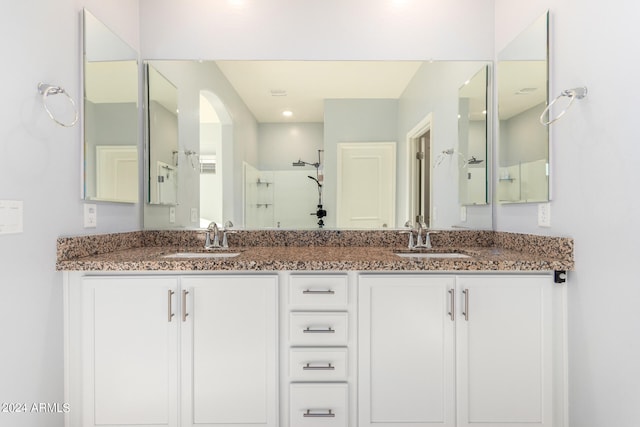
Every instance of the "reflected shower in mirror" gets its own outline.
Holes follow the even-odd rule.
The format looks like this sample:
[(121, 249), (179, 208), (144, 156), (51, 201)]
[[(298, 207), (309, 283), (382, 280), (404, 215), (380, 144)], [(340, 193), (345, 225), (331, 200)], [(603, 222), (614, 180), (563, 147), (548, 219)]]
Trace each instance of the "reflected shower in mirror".
[[(458, 153), (458, 90), (466, 80), (488, 65), (488, 61), (179, 61), (152, 60), (146, 62), (175, 86), (178, 94), (177, 123), (179, 138), (174, 166), (177, 170), (177, 203), (173, 208), (151, 203), (145, 204), (144, 227), (150, 229), (201, 228), (212, 220), (221, 225), (231, 220), (237, 227), (303, 229), (319, 228), (320, 219), (324, 228), (400, 228), (412, 215), (409, 146), (414, 136), (411, 132), (429, 116), (433, 123), (430, 150), (437, 154), (452, 148)], [(435, 228), (465, 227), (491, 229), (491, 208), (471, 205), (467, 221), (461, 220), (458, 192), (458, 174), (463, 161), (456, 156), (447, 156), (434, 171), (432, 160), (426, 161), (425, 175), (433, 179), (424, 183), (422, 200), (429, 200), (430, 224)], [(344, 161), (344, 145), (361, 144), (357, 148), (388, 146), (397, 147), (385, 158), (392, 163), (383, 169), (391, 174), (382, 193), (382, 179), (369, 179), (370, 168), (361, 173), (352, 166), (363, 162)], [(358, 212), (348, 221), (338, 215), (356, 212), (346, 203), (345, 189), (359, 188), (358, 197), (366, 197), (356, 206), (387, 206), (390, 213)], [(149, 153), (155, 151), (156, 139), (150, 130)], [(151, 176), (158, 165), (146, 163)], [(321, 152), (318, 171), (314, 166)]]
[(482, 205), (487, 203), (487, 172), (488, 168), (487, 143), (487, 116), (488, 66), (483, 66), (475, 75), (465, 82), (458, 92), (459, 109), (458, 114), (458, 147), (460, 167), (459, 184), (459, 200), (461, 205)]
[(146, 64), (145, 68), (147, 80), (147, 131), (148, 139), (155, 142), (148, 145), (148, 203), (160, 205), (176, 205), (178, 201), (178, 163), (179, 159), (178, 142), (178, 98), (177, 87), (151, 65)]
[(138, 201), (138, 158), (138, 69), (137, 52), (123, 41), (88, 11), (83, 10), (83, 73), (84, 77), (83, 120), (84, 139), (83, 150), (83, 198), (87, 200), (134, 203)]
[(541, 124), (539, 118), (548, 103), (548, 11), (525, 30), (499, 53), (497, 71), (498, 87), (499, 142), (498, 179), (497, 198), (500, 203), (517, 203), (549, 201), (549, 128)]

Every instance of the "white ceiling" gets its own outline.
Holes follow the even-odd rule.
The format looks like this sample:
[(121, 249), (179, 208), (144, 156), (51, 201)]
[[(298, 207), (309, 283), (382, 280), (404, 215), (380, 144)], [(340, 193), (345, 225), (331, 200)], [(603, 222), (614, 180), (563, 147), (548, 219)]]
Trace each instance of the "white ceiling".
[[(395, 99), (399, 98), (423, 62), (415, 61), (216, 61), (217, 65), (260, 123), (288, 122), (323, 122), (324, 99)], [(294, 114), (289, 118), (284, 118), (281, 112), (285, 110), (291, 110)], [(286, 96), (273, 96), (271, 92), (286, 93)]]

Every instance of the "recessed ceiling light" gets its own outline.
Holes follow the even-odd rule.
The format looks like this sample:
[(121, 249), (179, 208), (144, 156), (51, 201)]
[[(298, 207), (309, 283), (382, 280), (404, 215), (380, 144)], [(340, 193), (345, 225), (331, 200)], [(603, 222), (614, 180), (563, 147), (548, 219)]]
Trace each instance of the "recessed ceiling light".
[(291, 117), (293, 115), (292, 111), (288, 110), (286, 110), (282, 112), (282, 115), (286, 117)]

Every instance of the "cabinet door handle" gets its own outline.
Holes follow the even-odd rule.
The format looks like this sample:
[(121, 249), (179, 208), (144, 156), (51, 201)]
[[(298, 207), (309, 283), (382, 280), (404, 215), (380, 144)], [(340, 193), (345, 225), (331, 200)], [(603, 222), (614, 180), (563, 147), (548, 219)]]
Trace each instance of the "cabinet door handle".
[(325, 366), (312, 366), (310, 365), (312, 364), (308, 363), (301, 369), (306, 370), (335, 370), (335, 367), (330, 363), (329, 363)]
[(186, 290), (183, 290), (182, 293), (182, 321), (185, 322), (188, 315), (189, 315), (187, 311), (187, 304), (186, 299), (187, 301), (187, 295), (190, 293)]
[(331, 295), (335, 294), (335, 291), (330, 289), (326, 290), (313, 290), (307, 289), (302, 292), (304, 294), (320, 294)]
[(325, 329), (311, 329), (311, 327), (307, 327), (307, 328), (303, 330), (303, 333), (335, 333), (335, 330), (331, 327), (329, 327)]
[(469, 319), (469, 289), (465, 289), (461, 292), (463, 292), (464, 298), (464, 303), (463, 314), (466, 321), (470, 320)]
[(448, 314), (450, 317), (451, 321), (455, 321), (455, 290), (453, 289), (449, 289), (448, 292), (450, 296), (450, 312), (449, 310)]
[(323, 418), (330, 417), (332, 418), (336, 416), (335, 415), (331, 409), (327, 409), (326, 412), (320, 412), (317, 410), (314, 412), (310, 412), (312, 411), (311, 409), (307, 409), (305, 413), (303, 413), (303, 417)]
[(172, 312), (172, 298), (175, 293), (173, 290), (168, 290), (168, 322), (172, 322), (172, 318), (176, 315)]

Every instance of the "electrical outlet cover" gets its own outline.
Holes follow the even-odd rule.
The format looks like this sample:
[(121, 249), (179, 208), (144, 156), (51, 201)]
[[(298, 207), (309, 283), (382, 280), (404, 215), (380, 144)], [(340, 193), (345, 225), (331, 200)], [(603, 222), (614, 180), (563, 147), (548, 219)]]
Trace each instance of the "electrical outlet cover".
[(176, 219), (176, 210), (173, 206), (169, 208), (169, 222), (171, 223), (175, 223)]
[(84, 228), (93, 228), (97, 227), (97, 204), (84, 204)]
[(198, 222), (198, 208), (194, 208), (196, 207), (192, 208), (191, 207), (190, 218), (192, 223)]
[(543, 227), (551, 227), (551, 211), (550, 213), (551, 208), (550, 203), (542, 203), (538, 205), (538, 226)]
[(462, 222), (466, 222), (467, 220), (467, 210), (466, 206), (461, 206), (460, 209), (460, 221)]

